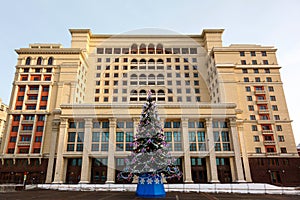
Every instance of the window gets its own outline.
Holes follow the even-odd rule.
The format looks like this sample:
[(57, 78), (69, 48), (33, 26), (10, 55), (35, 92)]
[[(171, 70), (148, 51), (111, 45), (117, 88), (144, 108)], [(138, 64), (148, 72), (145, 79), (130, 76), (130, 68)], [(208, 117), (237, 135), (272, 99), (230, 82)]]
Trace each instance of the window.
[(274, 115), (274, 119), (276, 120), (280, 120), (280, 116), (278, 115)]
[(37, 126), (37, 127), (36, 131), (39, 132), (43, 132), (44, 128), (44, 126)]
[(253, 136), (254, 142), (259, 142), (260, 141), (259, 136)]
[(20, 115), (15, 115), (13, 118), (14, 121), (20, 121)]
[(252, 125), (251, 127), (252, 131), (258, 131), (257, 125)]
[(196, 132), (192, 131), (190, 132), (189, 133), (189, 139), (190, 147), (190, 151), (206, 151), (205, 136), (205, 132), (203, 131), (198, 131)]
[(285, 140), (285, 139), (283, 135), (279, 135), (278, 138), (279, 142), (284, 142)]
[(247, 96), (247, 101), (252, 101), (252, 96)]
[(271, 77), (267, 77), (266, 80), (268, 82), (272, 82), (272, 78)]
[(43, 101), (47, 101), (48, 100), (48, 96), (42, 96), (41, 99)]
[(104, 151), (108, 151), (109, 143), (108, 144), (109, 138), (109, 132), (101, 132), (103, 133), (97, 132), (92, 132), (92, 140), (91, 151), (100, 151), (98, 150)]
[(180, 62), (180, 58), (175, 58), (175, 62), (177, 63)]
[(16, 136), (12, 136), (11, 138), (10, 136), (10, 142), (15, 143), (17, 138)]
[(259, 73), (259, 70), (257, 69), (253, 69), (253, 71), (255, 74)]
[(245, 88), (246, 92), (250, 92), (251, 90), (250, 86), (246, 86)]
[(287, 153), (287, 149), (285, 147), (281, 147), (281, 149), (280, 147), (281, 153)]
[(241, 57), (245, 56), (245, 52), (244, 51), (240, 51), (240, 56), (243, 56)]
[(35, 138), (35, 142), (42, 142), (42, 136), (36, 136)]
[(276, 125), (276, 130), (278, 131), (282, 131), (282, 126), (280, 125)]
[(276, 97), (274, 96), (270, 96), (270, 100), (272, 101), (276, 101)]
[(260, 77), (255, 77), (255, 82), (260, 82)]
[(195, 63), (197, 63), (197, 58), (192, 58), (192, 62)]
[(263, 64), (266, 65), (268, 65), (268, 63), (269, 65), (268, 60), (263, 60)]
[(110, 58), (106, 58), (105, 62), (106, 61), (108, 64), (110, 62)]
[(17, 126), (12, 126), (12, 132), (18, 132), (19, 127)]
[(54, 61), (53, 57), (51, 57), (48, 59), (48, 63), (46, 64), (50, 65), (53, 65), (53, 59)]
[(252, 105), (248, 105), (248, 110), (250, 111), (254, 111), (254, 106)]
[(241, 60), (241, 64), (244, 65), (246, 65), (246, 60)]
[(30, 65), (31, 61), (31, 59), (32, 58), (28, 57), (26, 59), (25, 65)]
[(267, 56), (267, 55), (266, 51), (263, 51), (261, 52), (262, 56)]
[(18, 96), (17, 100), (19, 101), (23, 101), (24, 100), (24, 96)]
[(250, 115), (250, 120), (256, 120), (256, 116), (254, 115)]
[(274, 111), (278, 111), (278, 109), (277, 105), (272, 105), (272, 110)]
[(197, 54), (197, 48), (190, 48), (190, 54)]
[(252, 65), (257, 65), (257, 60), (252, 60)]
[(273, 86), (269, 86), (268, 88), (269, 92), (274, 92), (274, 90)]
[(249, 82), (249, 78), (248, 77), (244, 77), (244, 82)]
[(104, 48), (97, 48), (97, 54), (103, 54), (104, 52)]
[(255, 149), (255, 153), (261, 153), (261, 148), (260, 147), (256, 147)]
[(218, 132), (220, 131), (214, 131), (213, 134), (214, 137), (215, 151), (230, 151), (230, 144), (229, 133), (228, 131), (224, 131)]
[(252, 56), (256, 56), (256, 52), (255, 51), (251, 51), (250, 54)]
[(270, 69), (265, 69), (265, 73), (270, 73)]

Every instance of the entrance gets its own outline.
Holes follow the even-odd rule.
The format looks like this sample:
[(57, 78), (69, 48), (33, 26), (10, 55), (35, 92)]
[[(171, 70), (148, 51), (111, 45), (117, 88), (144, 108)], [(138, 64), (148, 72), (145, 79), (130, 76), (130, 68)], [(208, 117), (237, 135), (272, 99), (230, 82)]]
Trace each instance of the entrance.
[(218, 177), (218, 178), (221, 183), (228, 183), (232, 182), (231, 171), (230, 167), (230, 163), (229, 158), (216, 158), (217, 167)]
[(192, 179), (194, 182), (195, 183), (207, 183), (207, 176), (206, 163), (205, 158), (191, 158), (191, 163)]
[(77, 184), (80, 180), (81, 173), (82, 159), (80, 158), (69, 158), (68, 160), (66, 178), (66, 183), (73, 184)]
[(105, 183), (107, 179), (107, 158), (93, 158), (92, 161), (91, 178), (91, 183)]

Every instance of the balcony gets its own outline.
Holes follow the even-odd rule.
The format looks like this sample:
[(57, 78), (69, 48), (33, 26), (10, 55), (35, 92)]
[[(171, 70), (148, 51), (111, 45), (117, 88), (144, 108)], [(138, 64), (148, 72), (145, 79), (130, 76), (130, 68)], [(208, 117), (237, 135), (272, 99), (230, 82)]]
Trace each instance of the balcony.
[(264, 145), (275, 145), (275, 141), (273, 140), (265, 140), (264, 143)]
[(274, 133), (273, 130), (262, 130), (262, 132), (261, 130), (262, 134), (273, 134)]
[[(34, 120), (22, 120), (22, 122), (20, 123), (25, 124), (33, 124), (34, 122)], [(24, 131), (23, 129), (22, 131)], [(27, 130), (26, 129), (26, 131), (27, 131)]]
[(31, 142), (32, 141), (19, 141), (18, 144), (18, 146), (29, 146)]
[(38, 94), (39, 92), (39, 90), (30, 90), (29, 89), (28, 94)]
[(255, 90), (254, 93), (255, 95), (260, 94), (265, 94), (267, 92), (264, 90)]
[(34, 130), (21, 130), (20, 129), (19, 134), (26, 135), (31, 135), (33, 131)]
[(279, 154), (276, 152), (266, 152), (266, 155), (269, 156), (277, 156)]
[(262, 114), (269, 114), (269, 110), (267, 109), (261, 109), (257, 111), (259, 112), (257, 113)]
[(36, 104), (37, 102), (37, 100), (27, 100), (26, 99), (25, 104)]
[(258, 99), (257, 101), (256, 99), (256, 104), (267, 104), (269, 102), (265, 99)]

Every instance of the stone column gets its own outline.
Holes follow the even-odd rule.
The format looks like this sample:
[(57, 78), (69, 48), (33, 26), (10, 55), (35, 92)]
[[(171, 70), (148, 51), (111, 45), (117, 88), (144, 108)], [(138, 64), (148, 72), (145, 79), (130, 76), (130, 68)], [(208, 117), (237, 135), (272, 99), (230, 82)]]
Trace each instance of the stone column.
[(242, 165), (241, 156), (240, 146), (239, 141), (237, 129), (236, 120), (235, 118), (230, 118), (230, 128), (231, 132), (232, 140), (234, 151), (236, 174), (236, 182), (245, 182)]
[(109, 121), (109, 143), (108, 158), (107, 175), (107, 179), (106, 183), (114, 183), (115, 181), (115, 156), (114, 158), (115, 150), (115, 143), (116, 125), (116, 119), (114, 118), (110, 118)]
[(52, 122), (51, 142), (52, 143), (50, 143), (48, 165), (47, 170), (46, 181), (44, 182), (49, 183), (53, 182), (52, 181), (53, 172), (54, 162), (55, 154), (57, 147), (57, 136), (58, 134), (60, 121), (55, 119)]
[(58, 137), (57, 156), (56, 161), (55, 174), (53, 183), (63, 183), (64, 181), (65, 173), (64, 175), (65, 167), (65, 159), (64, 159), (62, 154), (63, 154), (65, 146), (65, 140), (67, 137), (67, 133), (68, 119), (66, 118), (62, 118), (61, 121), (59, 133)]
[(85, 122), (84, 141), (83, 150), (82, 159), (81, 178), (79, 183), (89, 183), (90, 181), (91, 164), (89, 156), (89, 153), (91, 149), (91, 143), (92, 125), (92, 120), (91, 118), (87, 118), (86, 120), (85, 118)]
[(182, 125), (182, 137), (183, 141), (184, 157), (184, 183), (193, 183), (191, 172), (191, 162), (190, 158), (189, 143), (188, 126), (188, 118), (183, 118), (181, 119)]
[(249, 164), (248, 155), (247, 153), (245, 144), (244, 135), (243, 123), (237, 121), (237, 128), (239, 136), (241, 148), (243, 162), (245, 177), (247, 182), (252, 182), (251, 173)]
[(216, 161), (216, 158), (214, 144), (213, 130), (212, 125), (212, 120), (211, 118), (207, 118), (205, 124), (207, 137), (208, 139), (208, 145), (209, 157), (210, 175), (211, 179), (210, 178), (209, 182), (214, 183), (219, 183), (218, 176)]
[[(140, 118), (133, 118), (134, 125), (133, 132), (135, 136), (137, 133), (138, 125), (140, 121)], [(138, 183), (138, 176), (135, 175), (133, 179), (133, 182), (131, 183)]]

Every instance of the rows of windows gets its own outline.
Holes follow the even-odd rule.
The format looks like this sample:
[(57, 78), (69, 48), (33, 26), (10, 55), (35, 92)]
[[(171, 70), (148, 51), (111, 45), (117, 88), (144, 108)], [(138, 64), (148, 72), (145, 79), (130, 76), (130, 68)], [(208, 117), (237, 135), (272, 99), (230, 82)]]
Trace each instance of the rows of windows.
[[(42, 65), (44, 64), (43, 61), (47, 59), (41, 58), (43, 57), (39, 57), (36, 59), (36, 63), (34, 64), (38, 65)], [(53, 57), (49, 57), (47, 60), (47, 65), (53, 65), (54, 58)], [(32, 59), (31, 57), (27, 57), (25, 63), (25, 65), (31, 65), (32, 63)]]
[(197, 48), (164, 48), (162, 44), (157, 44), (156, 46), (153, 44), (147, 44), (149, 45), (143, 44), (138, 45), (136, 44), (132, 44), (131, 48), (120, 48), (122, 47), (114, 48), (108, 48), (110, 47), (102, 48), (97, 48), (96, 53), (99, 54), (197, 54)]
[[(265, 147), (265, 152), (268, 153), (276, 153), (276, 151), (275, 147), (267, 147), (266, 149)], [(257, 154), (263, 153), (261, 147), (255, 147), (255, 153), (259, 153)], [(286, 147), (280, 147), (280, 153), (287, 153), (287, 151)]]
[[(250, 55), (253, 57), (257, 55), (258, 52), (254, 51), (250, 51)], [(261, 56), (267, 56), (267, 52), (266, 51), (262, 51), (260, 52)], [(240, 51), (240, 56), (243, 57), (245, 56), (245, 51)]]
[[(267, 87), (269, 92), (274, 92), (274, 87), (273, 86), (269, 86)], [(247, 92), (251, 92), (251, 86), (245, 86), (245, 91)], [(262, 88), (256, 87), (254, 91), (259, 91), (257, 90), (261, 91), (264, 91), (264, 88)]]
[[(259, 69), (255, 68), (254, 70), (253, 68), (253, 73), (256, 74), (260, 73), (261, 70), (264, 70), (264, 74), (265, 73), (269, 74), (270, 73), (270, 69), (268, 68), (263, 69)], [(242, 73), (246, 74), (247, 73), (249, 72), (248, 69), (242, 69)]]
[[(254, 81), (255, 79), (255, 82), (261, 82), (261, 78), (259, 77), (255, 77)], [(272, 78), (270, 77), (266, 77), (266, 82), (272, 82)], [(249, 77), (244, 77), (244, 82), (250, 82)]]
[[(178, 71), (179, 70), (197, 70), (199, 69), (198, 65), (181, 65), (177, 64), (179, 65), (165, 65), (167, 66), (161, 65), (156, 65), (158, 66), (152, 65), (139, 65), (141, 66), (134, 65), (130, 65), (130, 69), (128, 66), (129, 65), (122, 65), (122, 69), (119, 65), (115, 65), (112, 67), (109, 65), (104, 66), (100, 65), (98, 65), (96, 66), (96, 70), (107, 70), (105, 71), (112, 70), (116, 71), (119, 70), (125, 70), (125, 71), (129, 69), (132, 70), (167, 70), (169, 71), (174, 70)], [(122, 73), (124, 74), (122, 75), (124, 78), (128, 76), (127, 75), (126, 73)], [(100, 73), (98, 73), (97, 77), (100, 77)], [(117, 72), (113, 75), (116, 76)]]
[(250, 64), (249, 62), (248, 64), (246, 60), (241, 60), (241, 65), (248, 65), (246, 64), (259, 65), (257, 64), (269, 65), (269, 61), (267, 60), (262, 60), (262, 62), (260, 63), (257, 62), (257, 60), (251, 60)]

